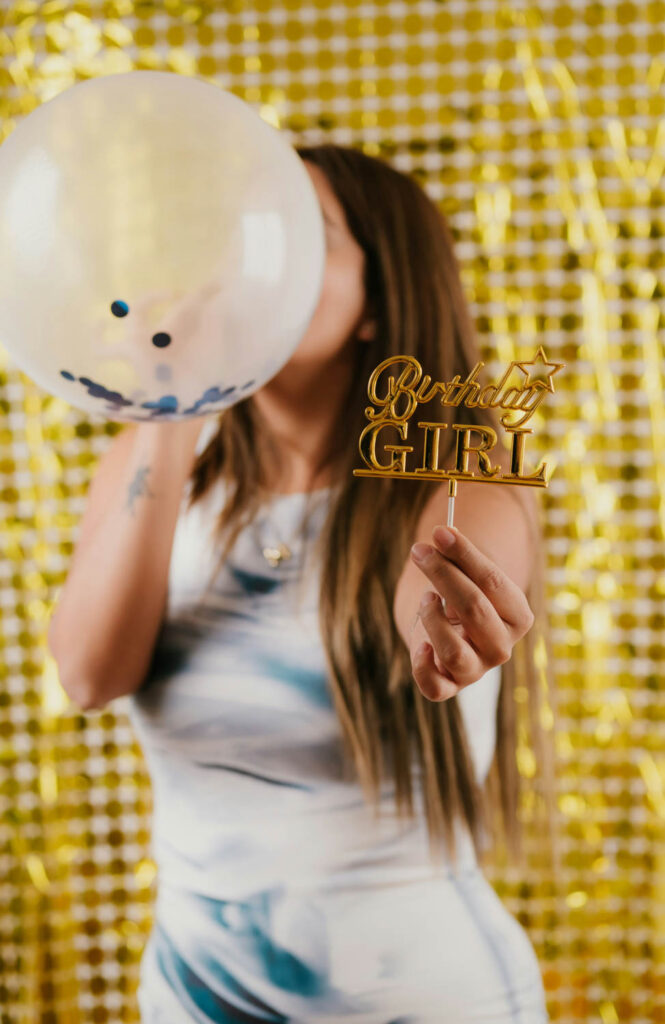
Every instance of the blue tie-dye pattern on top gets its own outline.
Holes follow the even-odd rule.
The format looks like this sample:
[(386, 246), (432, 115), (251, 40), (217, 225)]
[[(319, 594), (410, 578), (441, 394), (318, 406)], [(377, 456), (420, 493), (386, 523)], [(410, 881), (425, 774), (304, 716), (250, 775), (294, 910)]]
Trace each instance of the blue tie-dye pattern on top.
[[(305, 536), (296, 535), (306, 498), (299, 494), (276, 496), (269, 511), (243, 532), (209, 593), (205, 591), (214, 556), (212, 530), (224, 496), (221, 482), (187, 513), (184, 494), (172, 549), (167, 610), (145, 685), (128, 700), (128, 709), (150, 771), (153, 793), (153, 854), (159, 871), (155, 923), (141, 966), (140, 1005), (144, 1024), (243, 1021), (380, 1024), (426, 1024), (520, 1021), (535, 1024), (547, 1020), (537, 962), (528, 938), (480, 873), (468, 832), (458, 828), (459, 861), (457, 873), (446, 863), (435, 869), (430, 859), (421, 793), (416, 791), (417, 820), (397, 817), (391, 780), (382, 785), (381, 817), (375, 818), (344, 761), (341, 731), (331, 694), (318, 620), (318, 569), (309, 556), (332, 496), (330, 488), (313, 494), (314, 509)], [(479, 779), (484, 777), (494, 749), (494, 720), (500, 675), (498, 667), (459, 695)], [(267, 563), (260, 548), (282, 540), (292, 548), (293, 557), (274, 568)], [(217, 422), (210, 420), (199, 439), (199, 451)]]

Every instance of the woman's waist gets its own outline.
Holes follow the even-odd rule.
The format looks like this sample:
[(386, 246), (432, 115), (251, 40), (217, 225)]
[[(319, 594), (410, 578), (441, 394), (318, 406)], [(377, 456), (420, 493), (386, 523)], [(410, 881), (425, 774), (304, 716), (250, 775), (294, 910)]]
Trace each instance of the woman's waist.
[(477, 860), (473, 841), (465, 824), (458, 820), (454, 826), (457, 858), (454, 862), (444, 846), (432, 847), (423, 811), (416, 812), (415, 818), (399, 817), (387, 807), (376, 817), (372, 808), (354, 805), (325, 813), (266, 818), (240, 824), (231, 819), (207, 823), (198, 828), (157, 816), (153, 823), (153, 853), (160, 877), (166, 885), (180, 885), (207, 896), (223, 898), (240, 898), (248, 893), (283, 885), (296, 890), (336, 890), (379, 885), (397, 885), (457, 870), (477, 869)]

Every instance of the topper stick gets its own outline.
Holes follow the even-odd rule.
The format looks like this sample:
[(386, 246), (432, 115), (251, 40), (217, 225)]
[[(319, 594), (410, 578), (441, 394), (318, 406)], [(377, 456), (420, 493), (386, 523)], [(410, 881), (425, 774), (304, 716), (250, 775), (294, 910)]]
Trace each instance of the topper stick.
[(447, 526), (453, 526), (454, 512), (454, 504), (457, 487), (457, 482), (454, 478), (450, 478), (449, 481), (447, 516)]

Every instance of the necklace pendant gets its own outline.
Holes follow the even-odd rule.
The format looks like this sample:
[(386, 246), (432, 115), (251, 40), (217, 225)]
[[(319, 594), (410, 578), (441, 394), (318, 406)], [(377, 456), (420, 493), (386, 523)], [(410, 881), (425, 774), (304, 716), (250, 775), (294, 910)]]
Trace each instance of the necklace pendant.
[(262, 548), (262, 552), (267, 561), (274, 567), (278, 566), (281, 562), (286, 560), (291, 557), (292, 553), (288, 546), (283, 543), (280, 543), (279, 547), (266, 547)]

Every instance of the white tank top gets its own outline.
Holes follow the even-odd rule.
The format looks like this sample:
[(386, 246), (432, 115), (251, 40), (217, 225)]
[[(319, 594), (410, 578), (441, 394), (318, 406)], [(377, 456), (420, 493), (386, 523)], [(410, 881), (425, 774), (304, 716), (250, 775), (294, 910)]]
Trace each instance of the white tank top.
[[(332, 887), (408, 881), (428, 877), (436, 870), (430, 858), (420, 786), (415, 786), (417, 821), (397, 817), (392, 780), (383, 781), (380, 817), (367, 806), (360, 785), (343, 772), (342, 732), (329, 690), (328, 673), (318, 622), (318, 573), (308, 553), (321, 528), (332, 490), (314, 492), (314, 508), (305, 534), (298, 530), (306, 502), (303, 493), (280, 495), (239, 536), (208, 595), (203, 598), (216, 553), (211, 536), (225, 494), (221, 479), (188, 511), (185, 507), (191, 484), (185, 487), (172, 547), (167, 607), (150, 670), (142, 687), (128, 698), (128, 710), (151, 777), (153, 798), (152, 853), (163, 881), (220, 899), (239, 899), (271, 885)], [(498, 665), (458, 695), (470, 742), (477, 778), (482, 784), (493, 757), (500, 670)], [(478, 864), (469, 832), (460, 821), (456, 829), (461, 868)], [(260, 549), (281, 540), (290, 545), (292, 557), (273, 568)], [(211, 417), (198, 439), (199, 453), (219, 426), (217, 417)]]

